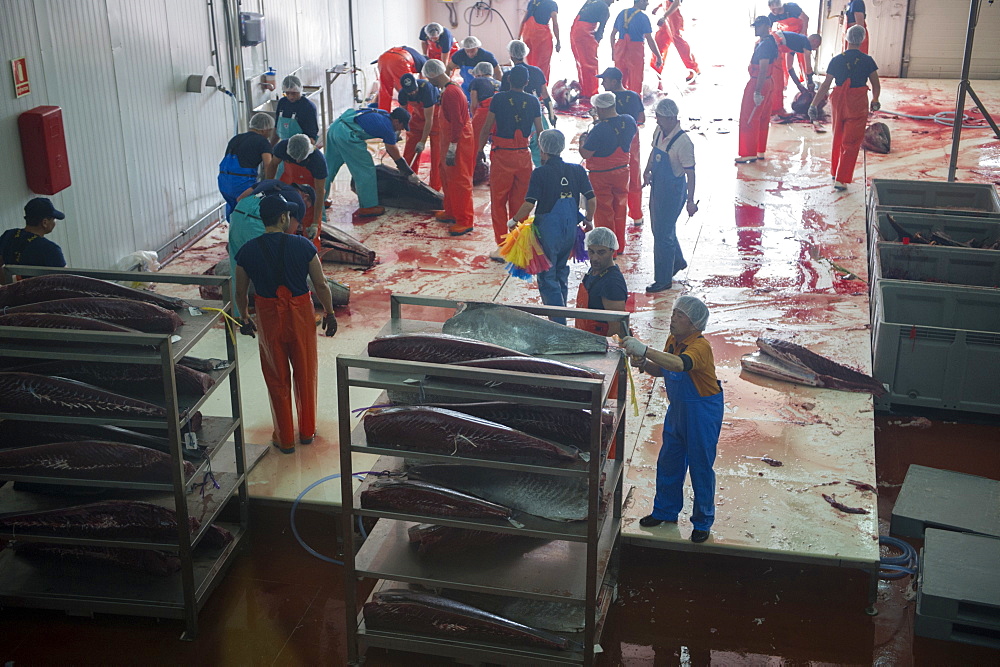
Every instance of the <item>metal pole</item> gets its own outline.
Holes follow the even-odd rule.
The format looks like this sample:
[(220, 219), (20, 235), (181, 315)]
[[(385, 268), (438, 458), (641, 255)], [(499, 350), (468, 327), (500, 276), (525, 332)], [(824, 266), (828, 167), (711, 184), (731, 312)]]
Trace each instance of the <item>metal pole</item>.
[(947, 182), (954, 182), (955, 178), (960, 141), (964, 115), (964, 108), (967, 90), (970, 86), (969, 81), (969, 76), (975, 33), (975, 28), (977, 23), (980, 0), (970, 0), (970, 12), (961, 80), (959, 84), (952, 139), (952, 144)]

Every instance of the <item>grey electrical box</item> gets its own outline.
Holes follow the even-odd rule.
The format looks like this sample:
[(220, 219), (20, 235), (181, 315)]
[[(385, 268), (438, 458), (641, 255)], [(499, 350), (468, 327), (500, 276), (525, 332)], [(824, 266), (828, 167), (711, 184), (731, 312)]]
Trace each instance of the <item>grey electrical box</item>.
[(240, 12), (240, 30), (241, 46), (255, 46), (265, 41), (266, 37), (265, 24), (265, 18), (263, 14), (252, 12)]

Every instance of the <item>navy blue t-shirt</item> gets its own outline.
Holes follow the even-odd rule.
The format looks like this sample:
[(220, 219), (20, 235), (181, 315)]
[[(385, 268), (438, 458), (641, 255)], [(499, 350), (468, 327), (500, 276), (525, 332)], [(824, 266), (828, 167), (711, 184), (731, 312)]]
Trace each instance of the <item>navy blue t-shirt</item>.
[(606, 22), (610, 17), (610, 7), (602, 0), (589, 0), (581, 9), (578, 15), (578, 19), (583, 22), (594, 23), (600, 24)]
[(267, 179), (257, 184), (250, 194), (255, 195), (262, 193), (266, 193), (275, 192), (282, 195), (288, 201), (296, 206), (296, 211), (291, 212), (293, 216), (296, 220), (303, 221), (307, 207), (305, 199), (300, 190), (292, 185), (276, 179)]
[(547, 162), (532, 171), (525, 200), (536, 205), (535, 212), (537, 216), (549, 213), (561, 198), (570, 198), (578, 202), (581, 195), (589, 199), (595, 196), (586, 170), (582, 165), (565, 163), (560, 157), (550, 156)]
[(634, 8), (622, 10), (616, 18), (614, 27), (618, 32), (620, 38), (626, 35), (634, 42), (642, 42), (644, 39), (644, 35), (652, 33), (652, 27), (649, 18), (642, 10)]
[(492, 97), (497, 91), (497, 86), (495, 80), (490, 77), (477, 77), (470, 83), (470, 96), (472, 91), (476, 92), (480, 103)]
[(827, 69), (827, 73), (833, 76), (837, 86), (841, 85), (849, 78), (851, 88), (858, 88), (866, 86), (870, 75), (878, 69), (877, 65), (872, 57), (856, 49), (850, 49), (832, 59)]
[(315, 141), (318, 137), (318, 129), (317, 110), (313, 102), (303, 97), (293, 103), (287, 97), (282, 97), (279, 101), (276, 110), (276, 122), (280, 122), (280, 118), (295, 118), (301, 127), (301, 132)]
[(558, 12), (558, 4), (553, 0), (531, 0), (525, 12), (534, 18), (537, 23), (545, 25), (549, 23), (552, 12)]
[(782, 13), (777, 15), (772, 13), (767, 16), (769, 17), (771, 24), (782, 21), (788, 18), (797, 18), (801, 16), (803, 12), (800, 6), (795, 3), (784, 3)]
[(268, 139), (258, 133), (249, 131), (234, 136), (227, 145), (225, 154), (235, 154), (241, 167), (251, 169), (257, 168), (262, 163), (262, 154), (272, 154), (271, 145)]
[(382, 139), (387, 145), (395, 145), (397, 141), (396, 133), (392, 125), (391, 119), (388, 113), (382, 110), (376, 109), (362, 109), (354, 118), (355, 123), (366, 133), (372, 138)]
[(0, 255), (3, 259), (4, 264), (17, 264), (35, 266), (66, 267), (66, 262), (59, 245), (43, 237), (30, 232), (23, 228), (6, 230), (0, 237)]
[(632, 117), (638, 123), (640, 116), (644, 114), (645, 108), (641, 97), (635, 92), (628, 90), (614, 91), (616, 98), (616, 111), (620, 114), (626, 114)]
[[(539, 67), (526, 64), (527, 63), (518, 63), (515, 67), (519, 66), (528, 69), (528, 83), (524, 86), (524, 91), (537, 97), (541, 96), (541, 92), (546, 83), (546, 79), (544, 73)], [(502, 75), (500, 90), (507, 91), (511, 89), (509, 81), (509, 75), (510, 69)]]
[(440, 91), (431, 83), (423, 79), (417, 79), (417, 90), (411, 93), (400, 90), (398, 96), (400, 105), (406, 105), (410, 103), (421, 103), (424, 108), (429, 108), (437, 104), (440, 99)]
[(237, 264), (245, 270), (253, 284), (257, 294), (266, 298), (276, 298), (278, 285), (275, 278), (275, 273), (281, 265), (281, 247), (284, 242), (284, 268), (282, 282), (295, 297), (309, 292), (307, 281), (309, 264), (317, 252), (312, 242), (304, 237), (282, 233), (266, 233), (261, 236), (245, 243), (236, 256)]
[(524, 137), (529, 137), (534, 127), (534, 119), (541, 117), (540, 103), (537, 98), (529, 94), (518, 91), (502, 91), (495, 94), (492, 99), (489, 108), (490, 112), (494, 114), (496, 123), (495, 134), (502, 138), (513, 139), (516, 130), (520, 129)]
[(848, 27), (856, 23), (855, 18), (855, 13), (860, 13), (866, 18), (866, 10), (865, 3), (861, 0), (852, 0), (849, 4), (846, 11), (847, 17), (846, 23)]
[(328, 169), (326, 161), (322, 152), (318, 149), (314, 149), (306, 159), (302, 162), (297, 162), (289, 157), (287, 153), (287, 148), (288, 140), (282, 140), (275, 145), (273, 149), (273, 154), (280, 159), (297, 164), (309, 170), (314, 179), (326, 179), (328, 176)]
[(413, 59), (415, 68), (417, 72), (420, 72), (427, 59), (421, 52), (416, 50), (411, 47), (404, 45), (402, 48), (408, 52)]
[(751, 58), (751, 64), (756, 64), (763, 60), (768, 60), (773, 63), (779, 56), (779, 52), (777, 44), (772, 35), (767, 35), (756, 45)]
[(630, 115), (619, 115), (609, 119), (598, 122), (595, 128), (589, 132), (587, 140), (583, 148), (594, 152), (594, 157), (608, 157), (619, 148), (628, 153), (631, 143), (638, 130), (636, 122)]
[[(449, 29), (444, 28), (441, 34), (438, 38), (437, 43), (443, 55), (449, 53), (452, 47), (453, 37)], [(420, 31), (418, 38), (421, 41), (429, 41), (424, 26)]]
[(799, 33), (785, 31), (781, 31), (781, 34), (784, 40), (784, 45), (789, 49), (797, 53), (802, 53), (813, 50), (809, 42), (808, 37)]
[(587, 309), (604, 310), (603, 299), (620, 302), (628, 299), (628, 288), (621, 270), (617, 265), (613, 265), (600, 274), (594, 275), (589, 273), (585, 274), (582, 282), (589, 294)]
[(451, 62), (457, 67), (466, 67), (471, 68), (475, 67), (478, 63), (485, 62), (489, 63), (495, 67), (499, 67), (498, 62), (492, 53), (480, 47), (474, 56), (470, 58), (463, 48), (452, 55)]

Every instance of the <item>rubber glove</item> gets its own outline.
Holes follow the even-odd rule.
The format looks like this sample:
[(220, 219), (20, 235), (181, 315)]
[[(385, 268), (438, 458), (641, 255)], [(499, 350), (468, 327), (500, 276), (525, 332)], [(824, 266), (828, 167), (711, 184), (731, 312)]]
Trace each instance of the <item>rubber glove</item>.
[(509, 231), (514, 229), (519, 223), (515, 220), (514, 219), (510, 219), (507, 224), (507, 227)]
[(327, 337), (331, 337), (334, 336), (338, 329), (338, 324), (334, 312), (326, 315), (322, 321), (322, 327)]
[(457, 143), (450, 143), (445, 157), (445, 161), (447, 166), (455, 166), (456, 162)]
[(396, 166), (400, 173), (406, 176), (414, 175), (414, 172), (411, 168), (402, 157), (394, 161)]
[(317, 231), (317, 227), (314, 223), (304, 230), (304, 236), (310, 239), (314, 239), (316, 235)]
[(871, 110), (873, 113), (878, 111), (882, 108), (881, 107), (880, 103), (876, 100), (877, 101), (872, 101), (870, 106)]
[(760, 93), (754, 92), (753, 96), (754, 104), (755, 106), (759, 106), (764, 100), (764, 96)]
[(643, 343), (639, 340), (633, 337), (625, 337), (622, 341), (621, 346), (630, 357), (644, 357), (647, 350), (647, 345)]
[(250, 318), (246, 317), (243, 321), (242, 325), (239, 330), (239, 334), (249, 336), (252, 338), (256, 338), (257, 327), (254, 321)]
[(812, 105), (808, 109), (808, 118), (812, 121), (817, 121), (819, 118), (819, 110), (816, 106)]
[(420, 154), (424, 151), (425, 147), (425, 142), (421, 141), (416, 144), (415, 149), (416, 154)]

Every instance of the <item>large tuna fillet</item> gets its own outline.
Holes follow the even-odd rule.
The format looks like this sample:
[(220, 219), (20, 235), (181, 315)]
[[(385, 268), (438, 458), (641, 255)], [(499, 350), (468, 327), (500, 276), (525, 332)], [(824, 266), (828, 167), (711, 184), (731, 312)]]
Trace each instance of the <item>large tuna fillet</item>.
[(539, 517), (556, 521), (582, 521), (588, 517), (588, 480), (584, 478), (569, 477), (450, 464), (411, 464), (406, 468), (409, 476), (470, 494), (491, 502)]
[(0, 372), (0, 411), (25, 414), (121, 418), (165, 418), (166, 410), (162, 407), (114, 393), (79, 382), (35, 374), (18, 372)]
[(511, 461), (546, 462), (572, 462), (580, 459), (580, 454), (574, 449), (538, 438), (506, 426), (453, 411), (421, 406), (398, 406), (369, 410), (363, 420), (368, 446), (396, 448), (438, 454)]
[(766, 363), (759, 359), (748, 364), (744, 361), (743, 368), (780, 379), (813, 386), (872, 394), (879, 396), (885, 393), (884, 386), (872, 377), (819, 355), (797, 344), (773, 338), (758, 338), (757, 343), (760, 350), (768, 356), (783, 362), (782, 365)]
[(578, 602), (560, 602), (527, 598), (522, 598), (453, 589), (443, 589), (440, 594), (447, 597), (528, 626), (554, 632), (567, 632), (572, 633), (584, 631), (586, 623), (585, 605)]
[[(90, 504), (52, 510), (0, 517), (0, 531), (22, 534), (99, 539), (134, 538), (176, 543), (178, 535), (178, 524), (174, 510), (149, 503), (136, 501), (110, 500)], [(194, 517), (189, 517), (189, 529), (194, 532), (201, 523)]]
[(372, 600), (364, 605), (363, 611), (366, 625), (369, 629), (396, 632), (403, 632), (469, 641), (477, 641), (560, 650), (571, 648), (567, 639), (542, 630), (535, 629), (448, 598), (401, 589), (382, 591), (374, 594)]
[[(144, 447), (129, 444), (103, 441), (75, 441), (0, 450), (0, 480), (6, 475), (27, 475), (57, 478), (72, 478), (108, 481), (170, 483), (172, 479), (173, 462), (168, 454)], [(194, 475), (195, 469), (191, 463), (185, 462), (185, 476)]]
[(468, 338), (441, 334), (413, 333), (415, 334), (394, 334), (375, 338), (368, 345), (368, 356), (441, 364), (452, 363), (478, 359), (514, 356), (520, 355), (518, 351)]
[(71, 561), (92, 564), (108, 564), (130, 570), (158, 576), (167, 576), (178, 572), (181, 567), (180, 559), (175, 553), (153, 550), (79, 545), (70, 545), (27, 542), (17, 542), (12, 545), (17, 554), (31, 558), (45, 558), (62, 561)]
[[(456, 363), (459, 366), (514, 372), (550, 375), (588, 379), (603, 379), (603, 374), (549, 359), (526, 357), (501, 357), (490, 359), (480, 359)], [(591, 401), (590, 391), (549, 386), (541, 386), (511, 382), (481, 382), (477, 380), (462, 378), (447, 378), (451, 382), (487, 386), (497, 391), (544, 396), (552, 399), (582, 402)]]
[(501, 542), (519, 538), (508, 534), (478, 530), (474, 530), (427, 524), (412, 525), (408, 530), (408, 539), (411, 544), (416, 544), (418, 553), (424, 555), (431, 554), (435, 555), (460, 553), (475, 550), (489, 549)]
[(529, 355), (594, 353), (604, 354), (608, 349), (607, 339), (592, 333), (558, 324), (523, 311), (493, 303), (467, 302), (460, 306), (456, 314), (444, 323), (442, 331), (446, 334), (470, 338), (510, 348)]
[(132, 328), (145, 333), (172, 333), (183, 325), (183, 320), (174, 312), (149, 303), (116, 298), (100, 298), (87, 297), (56, 300), (7, 308), (7, 313), (50, 313), (95, 319), (110, 323)]
[[(47, 313), (16, 313), (12, 314), (0, 315), (0, 326), (11, 326), (56, 329), (127, 333), (140, 333), (138, 330), (86, 317), (80, 317)], [(60, 345), (66, 342), (59, 342)]]
[[(169, 440), (161, 435), (153, 435), (113, 426), (13, 420), (4, 420), (0, 425), (0, 450), (14, 448), (64, 442), (76, 442), (92, 440), (109, 441), (137, 445), (169, 454), (171, 452)], [(200, 460), (204, 458), (203, 449), (193, 450), (181, 447), (182, 457), (191, 460)]]
[[(74, 361), (64, 361), (60, 360), (21, 365), (16, 370), (76, 380), (110, 390), (128, 392), (139, 388), (163, 394), (163, 377), (162, 370), (159, 365)], [(174, 370), (177, 389), (179, 393), (202, 396), (215, 384), (215, 380), (207, 374), (192, 369), (183, 365), (175, 365)]]
[(103, 297), (136, 300), (172, 310), (180, 310), (187, 306), (185, 302), (176, 298), (134, 289), (103, 280), (68, 274), (51, 274), (26, 279), (0, 288), (0, 307), (15, 306), (55, 300), (90, 297)]
[(423, 514), (431, 516), (475, 518), (492, 518), (509, 519), (513, 513), (510, 509), (469, 495), (458, 491), (428, 483), (408, 480), (376, 480), (361, 495), (362, 508)]
[[(442, 403), (429, 406), (453, 410), (505, 425), (520, 431), (581, 449), (589, 449), (592, 425), (590, 410), (552, 407), (502, 402), (480, 402), (478, 403)], [(610, 410), (603, 410), (601, 419), (603, 428), (608, 429), (613, 424), (614, 416)], [(614, 433), (607, 429), (605, 439), (609, 438)]]

